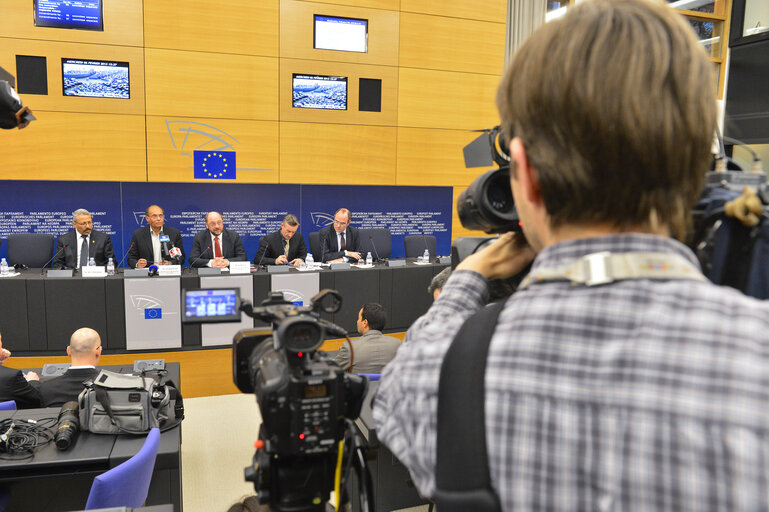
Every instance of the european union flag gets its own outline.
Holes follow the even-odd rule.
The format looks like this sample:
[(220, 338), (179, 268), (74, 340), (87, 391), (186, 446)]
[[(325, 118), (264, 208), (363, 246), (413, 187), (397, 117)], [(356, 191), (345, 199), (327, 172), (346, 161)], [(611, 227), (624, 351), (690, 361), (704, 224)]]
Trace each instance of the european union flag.
[(236, 179), (236, 152), (232, 151), (202, 151), (196, 150), (194, 153), (194, 179)]
[(145, 314), (145, 319), (162, 319), (162, 308), (145, 308), (144, 312)]

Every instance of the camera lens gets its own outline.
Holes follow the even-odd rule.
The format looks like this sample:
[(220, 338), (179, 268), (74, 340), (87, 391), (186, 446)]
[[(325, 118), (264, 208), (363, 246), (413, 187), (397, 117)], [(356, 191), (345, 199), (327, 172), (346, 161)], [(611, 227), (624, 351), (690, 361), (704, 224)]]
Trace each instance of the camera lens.
[(461, 224), (468, 229), (480, 230), (490, 233), (499, 233), (510, 231), (519, 230), (518, 217), (515, 207), (509, 180), (509, 169), (507, 167), (488, 171), (479, 177), (464, 191), (460, 195), (457, 202), (457, 210)]

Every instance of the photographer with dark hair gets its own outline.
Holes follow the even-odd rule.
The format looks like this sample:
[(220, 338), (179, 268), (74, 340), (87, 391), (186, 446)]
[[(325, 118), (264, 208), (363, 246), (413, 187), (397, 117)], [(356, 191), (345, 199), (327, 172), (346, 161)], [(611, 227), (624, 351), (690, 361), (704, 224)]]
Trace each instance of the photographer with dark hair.
[[(438, 400), (443, 360), (452, 358), (456, 347), (489, 345), (478, 395), (485, 428), (454, 443), (458, 451), (487, 455), (489, 510), (752, 510), (769, 508), (769, 445), (765, 428), (769, 421), (769, 305), (706, 281), (692, 252), (679, 241), (708, 169), (717, 112), (713, 66), (685, 19), (663, 4), (642, 0), (593, 0), (571, 7), (565, 16), (542, 26), (519, 48), (499, 87), (498, 102), (504, 132), (510, 136), (510, 183), (524, 233), (536, 255), (531, 271), (514, 294), (501, 304), (486, 307), (491, 279), (510, 277), (525, 268), (533, 253), (519, 247), (520, 236), (509, 233), (459, 264), (431, 309), (411, 327), (399, 352), (383, 373), (373, 405), (378, 437), (407, 466), (421, 494), (438, 500), (458, 495), (442, 485), (447, 452), (440, 447), (446, 403)], [(465, 363), (467, 372), (455, 371), (443, 375), (464, 385), (473, 364)]]
[(346, 343), (341, 346), (333, 360), (344, 369), (348, 369), (353, 373), (380, 373), (383, 367), (392, 360), (401, 344), (401, 340), (397, 338), (383, 335), (381, 331), (385, 328), (387, 315), (383, 305), (376, 303), (368, 303), (363, 306), (359, 312), (357, 323), (357, 331), (361, 336), (351, 341), (349, 345)]

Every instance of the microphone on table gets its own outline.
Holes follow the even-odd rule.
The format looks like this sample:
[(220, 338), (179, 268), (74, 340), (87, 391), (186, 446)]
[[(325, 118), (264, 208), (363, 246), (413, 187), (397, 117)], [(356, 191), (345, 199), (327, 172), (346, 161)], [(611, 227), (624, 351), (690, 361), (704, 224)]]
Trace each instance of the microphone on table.
[(53, 258), (46, 263), (41, 270), (41, 276), (44, 272), (46, 267), (52, 263), (55, 259), (62, 251), (68, 247), (68, 245), (64, 245), (54, 254)]
[(168, 245), (169, 241), (170, 243), (170, 238), (168, 235), (164, 234), (160, 234), (159, 236), (159, 240), (162, 245), (162, 252), (170, 257), (170, 253)]
[(321, 242), (321, 247), (322, 249), (321, 254), (321, 258), (320, 263), (324, 263), (325, 249), (326, 239), (325, 235)]
[(126, 259), (131, 250), (134, 245), (133, 241), (129, 246), (129, 248), (126, 252), (124, 256), (120, 262), (116, 265), (116, 269), (118, 269)]
[(382, 261), (378, 254), (378, 252), (376, 248), (375, 243), (373, 239), (373, 236), (369, 236), (370, 241), (376, 257), (377, 262), (378, 261)]
[(152, 263), (148, 268), (148, 275), (151, 277), (158, 275), (159, 270), (159, 266), (155, 263)]
[(266, 239), (265, 242), (265, 249), (262, 254), (256, 267), (257, 272), (262, 263), (263, 259), (266, 254), (266, 253), (269, 248), (269, 243)]
[(182, 253), (181, 249), (176, 247), (172, 245), (169, 251), (169, 255), (171, 256), (171, 261), (176, 264), (180, 264), (179, 259), (182, 255)]
[(191, 269), (197, 261), (201, 259), (204, 254), (211, 249), (211, 246), (209, 244), (206, 249), (202, 251), (200, 255), (193, 261), (191, 261), (190, 265)]

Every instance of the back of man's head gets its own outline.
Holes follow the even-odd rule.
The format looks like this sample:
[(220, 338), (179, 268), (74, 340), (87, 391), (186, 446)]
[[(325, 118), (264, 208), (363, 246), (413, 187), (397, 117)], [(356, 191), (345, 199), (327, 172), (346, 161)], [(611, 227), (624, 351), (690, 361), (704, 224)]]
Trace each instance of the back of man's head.
[(72, 334), (67, 352), (74, 366), (87, 365), (91, 365), (96, 366), (101, 354), (101, 341), (98, 332), (90, 328), (85, 327), (77, 330)]
[(363, 306), (361, 313), (361, 320), (367, 320), (369, 329), (377, 330), (380, 331), (384, 329), (386, 322), (387, 315), (383, 305), (376, 303), (368, 303)]
[(499, 88), (497, 101), (505, 134), (522, 138), (531, 166), (535, 169), (551, 226), (608, 224), (620, 229), (668, 227), (672, 234), (682, 238), (691, 208), (700, 192), (710, 159), (710, 149), (716, 123), (715, 69), (684, 18), (668, 7), (651, 0), (593, 0), (571, 7), (566, 15), (539, 28), (516, 53)]

